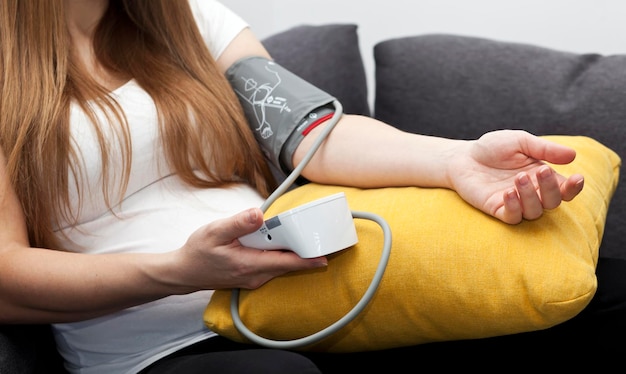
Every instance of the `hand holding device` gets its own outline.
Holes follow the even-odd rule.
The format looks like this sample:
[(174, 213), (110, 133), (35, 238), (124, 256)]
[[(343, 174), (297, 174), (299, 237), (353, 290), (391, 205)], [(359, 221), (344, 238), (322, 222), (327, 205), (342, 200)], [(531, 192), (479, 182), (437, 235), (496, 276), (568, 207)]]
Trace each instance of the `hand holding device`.
[(324, 256), (352, 246), (358, 242), (357, 234), (352, 215), (347, 203), (345, 193), (338, 193), (305, 204), (279, 214), (266, 220), (259, 230), (239, 238), (240, 243), (244, 246), (266, 250), (278, 250), (285, 249), (293, 251), (303, 258), (310, 258)]

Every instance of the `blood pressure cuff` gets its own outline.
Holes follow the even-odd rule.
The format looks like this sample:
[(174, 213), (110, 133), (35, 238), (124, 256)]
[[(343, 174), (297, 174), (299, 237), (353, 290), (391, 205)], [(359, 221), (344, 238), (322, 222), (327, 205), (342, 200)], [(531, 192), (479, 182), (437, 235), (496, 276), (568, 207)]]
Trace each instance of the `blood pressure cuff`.
[(335, 112), (333, 102), (335, 98), (282, 67), (275, 62), (263, 57), (248, 57), (238, 61), (227, 70), (226, 76), (239, 98), (250, 126), (267, 159), (286, 175), (293, 171), (292, 156), (295, 150), (306, 134), (317, 125), (330, 118)]

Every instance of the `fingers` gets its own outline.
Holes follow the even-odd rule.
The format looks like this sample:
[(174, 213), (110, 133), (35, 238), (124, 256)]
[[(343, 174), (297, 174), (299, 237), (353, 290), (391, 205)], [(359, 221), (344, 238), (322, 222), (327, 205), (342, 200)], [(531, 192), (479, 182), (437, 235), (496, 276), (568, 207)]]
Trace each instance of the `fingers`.
[[(503, 205), (500, 210), (496, 212), (495, 216), (504, 222), (510, 224), (519, 224), (523, 219), (532, 220), (539, 218), (543, 213), (544, 209), (542, 202), (535, 186), (527, 173), (519, 173), (515, 180), (515, 188), (506, 191), (503, 196)], [(558, 184), (557, 189), (558, 192)]]
[(536, 176), (537, 184), (535, 185), (530, 176), (526, 173), (522, 173), (518, 174), (515, 180), (515, 188), (505, 192), (503, 198), (504, 203), (502, 209), (497, 215), (501, 220), (508, 223), (515, 224), (521, 222), (522, 219), (533, 220), (542, 216), (544, 211), (556, 208), (560, 205), (562, 201), (570, 201), (582, 191), (584, 184), (584, 180), (583, 176), (578, 174), (571, 176), (559, 185), (559, 177), (555, 171), (548, 166), (543, 166), (537, 171)]
[(584, 186), (584, 178), (581, 174), (576, 174), (569, 177), (563, 184), (561, 188), (561, 196), (564, 201), (570, 201), (579, 194), (582, 190)]
[(328, 266), (328, 261), (326, 257), (304, 258), (299, 257), (295, 252), (290, 251), (270, 250), (264, 251), (256, 249), (251, 249), (253, 252), (255, 266), (256, 266), (264, 273), (270, 275), (270, 278), (292, 272), (297, 271), (321, 268)]
[(523, 217), (523, 213), (521, 203), (518, 195), (516, 189), (510, 189), (504, 193), (503, 199), (504, 203), (503, 207), (496, 212), (495, 216), (504, 222), (510, 224), (516, 224), (521, 222)]
[(536, 219), (542, 215), (544, 209), (540, 198), (531, 179), (527, 173), (520, 173), (515, 180), (515, 184), (521, 204), (523, 218), (530, 220)]
[(553, 209), (559, 206), (562, 200), (559, 184), (554, 170), (548, 166), (542, 166), (537, 173), (537, 178), (541, 200), (542, 209)]
[(251, 248), (241, 247), (241, 254), (248, 265), (247, 268), (251, 273), (246, 276), (247, 282), (240, 288), (255, 289), (276, 277), (292, 272), (309, 270), (327, 267), (328, 263), (326, 257), (306, 258), (299, 257), (296, 253), (291, 251), (269, 250), (265, 251)]

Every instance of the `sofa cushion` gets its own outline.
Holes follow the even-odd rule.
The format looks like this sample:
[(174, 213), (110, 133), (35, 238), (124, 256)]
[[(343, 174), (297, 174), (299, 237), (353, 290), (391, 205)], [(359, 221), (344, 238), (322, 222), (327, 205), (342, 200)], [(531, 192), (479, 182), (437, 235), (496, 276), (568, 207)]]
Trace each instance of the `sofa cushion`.
[[(377, 350), (430, 342), (480, 338), (544, 329), (568, 320), (577, 314), (589, 303), (597, 288), (595, 268), (609, 202), (616, 185), (621, 161), (615, 153), (591, 138), (563, 136), (549, 138), (575, 148), (578, 156), (572, 164), (554, 166), (558, 171), (568, 174), (579, 170), (586, 175), (585, 188), (576, 199), (544, 214), (540, 219), (513, 225), (505, 224), (468, 205), (455, 192), (445, 189), (411, 187), (366, 189), (308, 184), (282, 195), (267, 211), (267, 218), (302, 204), (340, 191), (345, 193), (351, 210), (376, 213), (389, 223), (392, 235), (392, 249), (383, 279), (370, 303), (349, 325), (319, 343), (299, 349), (336, 352)], [(359, 242), (352, 248), (330, 255), (328, 268), (295, 273), (276, 278), (256, 290), (240, 290), (239, 310), (243, 322), (250, 330), (263, 337), (275, 340), (297, 339), (320, 331), (341, 318), (357, 304), (369, 285), (380, 260), (383, 243), (382, 231), (375, 222), (357, 219), (355, 223)], [(209, 328), (231, 339), (246, 341), (234, 326), (230, 312), (231, 290), (217, 290), (205, 310), (204, 319)]]
[(19, 373), (29, 373), (36, 374), (40, 373), (53, 374), (68, 373), (63, 367), (63, 362), (57, 351), (51, 329), (49, 325), (2, 325), (0, 328), (0, 373), (4, 374)]
[[(594, 138), (617, 152), (622, 158), (626, 157), (626, 55), (604, 56), (596, 54), (576, 54), (523, 44), (462, 36), (433, 34), (387, 40), (375, 45), (376, 77), (375, 116), (406, 131), (455, 138), (476, 138), (485, 132), (501, 128), (524, 129), (537, 135), (556, 134), (583, 135)], [(626, 223), (626, 183), (622, 180), (612, 201), (606, 224), (606, 232), (600, 254), (605, 257), (626, 258), (626, 235), (622, 234)]]
[(273, 35), (262, 41), (274, 60), (282, 66), (337, 98), (342, 104), (345, 113), (370, 115), (366, 77), (359, 45), (357, 26), (352, 24), (328, 24), (319, 26), (301, 25)]

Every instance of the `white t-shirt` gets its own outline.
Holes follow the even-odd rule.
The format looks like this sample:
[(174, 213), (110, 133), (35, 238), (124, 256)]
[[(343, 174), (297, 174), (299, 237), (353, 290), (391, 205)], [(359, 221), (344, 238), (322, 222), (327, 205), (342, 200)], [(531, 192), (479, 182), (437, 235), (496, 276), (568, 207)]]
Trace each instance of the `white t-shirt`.
[[(85, 173), (79, 180), (82, 190), (86, 192), (81, 206), (77, 204), (72, 208), (79, 212), (79, 226), (63, 227), (57, 230), (66, 234), (70, 240), (63, 240), (64, 247), (71, 251), (86, 253), (145, 252), (150, 253), (171, 251), (182, 246), (192, 232), (215, 219), (226, 217), (253, 206), (260, 206), (263, 200), (251, 187), (242, 185), (227, 189), (196, 189), (186, 186), (169, 169), (159, 142), (156, 110), (151, 98), (134, 80), (112, 92), (126, 114), (132, 137), (132, 170), (128, 188), (122, 204), (114, 208), (116, 216), (105, 206), (100, 185), (101, 177), (101, 162), (99, 148), (93, 128), (82, 111), (76, 105), (71, 108), (71, 121), (72, 135), (82, 153)], [(106, 316), (76, 323), (57, 324), (53, 326), (58, 347), (67, 364), (67, 369), (73, 373), (135, 373), (155, 361), (181, 348), (216, 335), (203, 324), (203, 312), (213, 292), (204, 291), (182, 296), (172, 296)], [(212, 54), (217, 58), (240, 31), (247, 26), (246, 22), (215, 0), (189, 0), (201, 32)], [(70, 191), (74, 201), (78, 200), (76, 191)]]

